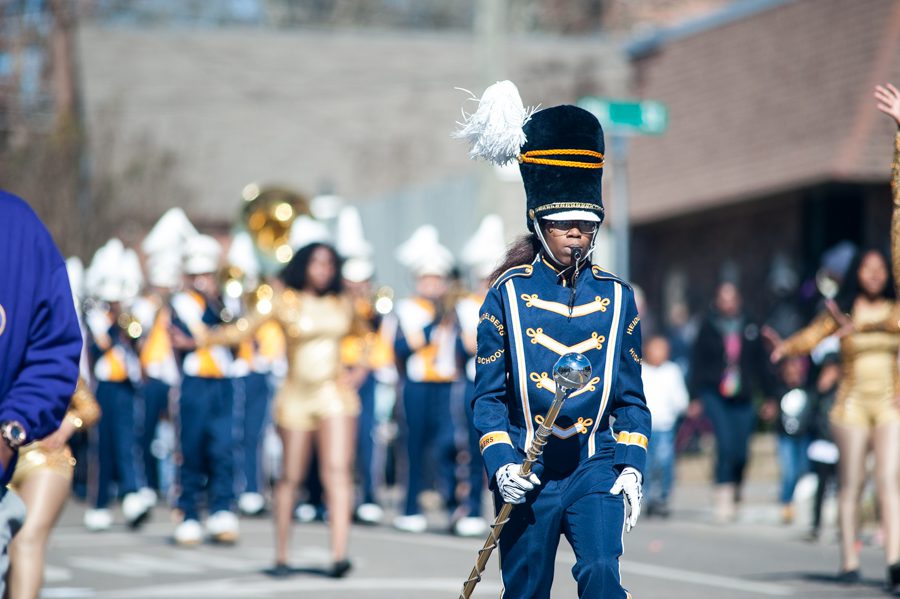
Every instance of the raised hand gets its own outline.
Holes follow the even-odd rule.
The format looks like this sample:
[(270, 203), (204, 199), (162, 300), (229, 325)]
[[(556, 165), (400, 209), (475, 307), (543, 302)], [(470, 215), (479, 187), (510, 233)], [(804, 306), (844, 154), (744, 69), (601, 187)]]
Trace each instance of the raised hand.
[(884, 86), (877, 85), (873, 95), (878, 101), (877, 108), (881, 111), (894, 119), (896, 123), (900, 126), (900, 92), (896, 87), (889, 83)]
[(774, 329), (767, 325), (764, 325), (761, 329), (760, 333), (764, 340), (770, 345), (771, 349), (770, 359), (772, 363), (777, 363), (784, 357), (783, 340), (779, 334)]

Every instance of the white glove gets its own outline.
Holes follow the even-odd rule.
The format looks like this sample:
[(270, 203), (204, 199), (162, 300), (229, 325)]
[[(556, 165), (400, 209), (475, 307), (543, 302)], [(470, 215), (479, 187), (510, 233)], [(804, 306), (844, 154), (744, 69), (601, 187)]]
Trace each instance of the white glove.
[(642, 488), (642, 476), (640, 472), (632, 467), (625, 467), (618, 477), (610, 491), (611, 494), (616, 495), (624, 492), (626, 509), (625, 528), (626, 532), (630, 532), (637, 522), (641, 512)]
[(499, 468), (496, 473), (496, 478), (499, 491), (505, 503), (516, 504), (523, 503), (525, 494), (534, 489), (535, 485), (539, 485), (542, 483), (534, 473), (530, 473), (527, 477), (520, 476), (521, 464), (509, 463)]
[(87, 311), (85, 315), (85, 321), (89, 330), (95, 339), (104, 339), (108, 338), (108, 333), (112, 323), (110, 316), (104, 311), (95, 308)]

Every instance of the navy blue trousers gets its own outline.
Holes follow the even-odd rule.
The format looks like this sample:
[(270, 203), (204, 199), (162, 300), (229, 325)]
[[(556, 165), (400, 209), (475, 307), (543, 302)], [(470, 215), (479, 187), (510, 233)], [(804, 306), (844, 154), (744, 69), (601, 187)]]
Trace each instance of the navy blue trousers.
[(472, 401), (474, 397), (475, 386), (473, 381), (466, 380), (464, 399), (464, 404), (467, 423), (466, 431), (467, 439), (467, 450), (470, 456), (469, 469), (469, 493), (465, 503), (469, 516), (477, 517), (482, 515), (482, 498), (485, 474), (482, 462), (480, 458), (480, 438), (473, 422), (473, 410)]
[(182, 382), (179, 406), (180, 418), (180, 439), (182, 458), (180, 471), (181, 493), (178, 500), (178, 507), (185, 513), (185, 519), (199, 519), (199, 507), (202, 493), (207, 490), (209, 511), (231, 510), (234, 499), (233, 419), (233, 383), (231, 379), (211, 379), (185, 376)]
[[(504, 593), (500, 596), (511, 599), (546, 599), (550, 598), (557, 550), (561, 535), (565, 535), (577, 558), (572, 573), (577, 582), (579, 597), (585, 599), (626, 599), (628, 594), (621, 584), (619, 573), (619, 559), (623, 551), (624, 501), (622, 496), (609, 494), (616, 476), (609, 459), (596, 459), (582, 463), (573, 473), (561, 475), (545, 470), (541, 478), (543, 484), (526, 496), (526, 502), (513, 508), (509, 521), (502, 530), (499, 546)], [(502, 507), (502, 500), (495, 491), (494, 498), (496, 508)]]
[(716, 390), (708, 389), (701, 392), (703, 407), (713, 426), (716, 445), (715, 480), (717, 484), (729, 483), (742, 484), (749, 453), (749, 443), (756, 424), (756, 413), (753, 403), (747, 400), (736, 400), (722, 397)]
[(420, 514), (417, 497), (426, 486), (428, 458), (432, 457), (438, 489), (449, 509), (455, 507), (455, 452), (453, 419), (450, 407), (452, 383), (426, 383), (406, 381), (403, 390), (403, 404), (406, 428), (405, 432), (408, 463), (408, 481), (404, 515)]
[(267, 375), (254, 372), (235, 381), (236, 394), (239, 398), (235, 403), (238, 424), (237, 431), (238, 436), (237, 480), (242, 482), (242, 492), (259, 493), (263, 486), (261, 478), (261, 451), (264, 427), (267, 421), (269, 404), (273, 391)]
[(157, 379), (149, 378), (142, 388), (144, 411), (143, 423), (140, 434), (140, 446), (142, 455), (144, 475), (144, 484), (148, 487), (157, 491), (160, 491), (159, 472), (159, 459), (153, 454), (152, 445), (156, 435), (156, 429), (162, 417), (168, 414), (168, 405), (170, 386), (166, 383)]
[(94, 504), (96, 508), (106, 508), (110, 500), (110, 486), (113, 481), (118, 482), (118, 491), (120, 496), (137, 490), (135, 467), (135, 390), (130, 382), (110, 382), (100, 381), (95, 394), (102, 413), (98, 428), (98, 485)]
[(373, 373), (369, 373), (365, 381), (359, 390), (359, 394), (361, 405), (361, 411), (358, 419), (357, 440), (357, 465), (361, 498), (362, 503), (376, 503), (375, 492), (376, 476), (374, 470), (375, 435), (376, 431), (375, 404), (376, 381)]

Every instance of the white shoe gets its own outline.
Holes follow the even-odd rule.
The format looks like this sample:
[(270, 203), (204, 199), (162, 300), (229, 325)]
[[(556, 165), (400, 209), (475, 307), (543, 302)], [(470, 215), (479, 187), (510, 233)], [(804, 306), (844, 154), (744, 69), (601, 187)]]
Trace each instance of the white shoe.
[(174, 540), (178, 545), (187, 546), (195, 546), (201, 544), (203, 537), (203, 531), (199, 521), (192, 519), (188, 519), (180, 523), (176, 528), (174, 534)]
[(128, 526), (133, 529), (139, 528), (150, 515), (151, 505), (146, 501), (146, 497), (140, 493), (136, 492), (126, 494), (121, 505), (123, 515)]
[(427, 528), (427, 521), (424, 515), (418, 514), (414, 515), (400, 516), (394, 518), (394, 527), (401, 531), (413, 533), (423, 533)]
[(356, 511), (356, 516), (359, 521), (369, 524), (380, 524), (384, 515), (383, 509), (379, 505), (372, 503), (364, 503), (359, 506)]
[(238, 503), (238, 507), (241, 513), (250, 516), (255, 516), (261, 514), (265, 508), (266, 504), (265, 498), (259, 493), (250, 492), (252, 493), (243, 493), (239, 496)]
[(237, 516), (232, 511), (220, 510), (208, 517), (206, 521), (206, 531), (215, 542), (232, 544), (238, 540), (239, 534), (239, 524)]
[(489, 528), (488, 524), (484, 518), (478, 517), (465, 517), (460, 519), (454, 524), (453, 531), (457, 536), (466, 537), (477, 537), (484, 536), (487, 532)]
[(92, 532), (100, 532), (109, 530), (113, 523), (113, 519), (112, 512), (108, 509), (90, 509), (85, 512), (83, 521), (86, 528)]
[(300, 503), (295, 510), (295, 517), (299, 522), (306, 523), (312, 522), (316, 519), (317, 513), (315, 506), (307, 503)]
[(158, 500), (158, 496), (157, 492), (153, 489), (148, 487), (143, 487), (137, 492), (144, 500), (147, 505), (151, 507), (155, 506)]

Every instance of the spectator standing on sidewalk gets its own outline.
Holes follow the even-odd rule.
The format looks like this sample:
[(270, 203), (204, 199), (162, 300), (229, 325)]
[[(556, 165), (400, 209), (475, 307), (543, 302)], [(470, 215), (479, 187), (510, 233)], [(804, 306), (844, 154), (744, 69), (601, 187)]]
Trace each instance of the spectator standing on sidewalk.
[(782, 508), (782, 523), (791, 524), (794, 518), (792, 500), (797, 481), (810, 469), (807, 453), (810, 442), (811, 414), (813, 389), (807, 387), (808, 365), (804, 358), (795, 357), (784, 361), (781, 365), (780, 372), (783, 385), (783, 390), (778, 407), (777, 429), (778, 433), (778, 454), (781, 473), (780, 500)]
[(736, 517), (736, 507), (741, 497), (741, 489), (749, 454), (749, 441), (755, 428), (757, 416), (753, 398), (760, 393), (771, 396), (772, 382), (761, 340), (759, 325), (743, 313), (741, 295), (734, 283), (726, 282), (719, 285), (713, 303), (700, 328), (693, 352), (690, 389), (692, 396), (699, 399), (713, 426), (716, 441), (715, 478), (715, 502), (714, 517), (719, 522), (730, 522)]
[(675, 461), (675, 434), (678, 420), (688, 407), (689, 396), (680, 367), (670, 359), (670, 344), (664, 336), (655, 335), (645, 343), (641, 376), (648, 405), (652, 418), (652, 433), (649, 445), (644, 487), (647, 515), (669, 516), (668, 498), (674, 481)]

